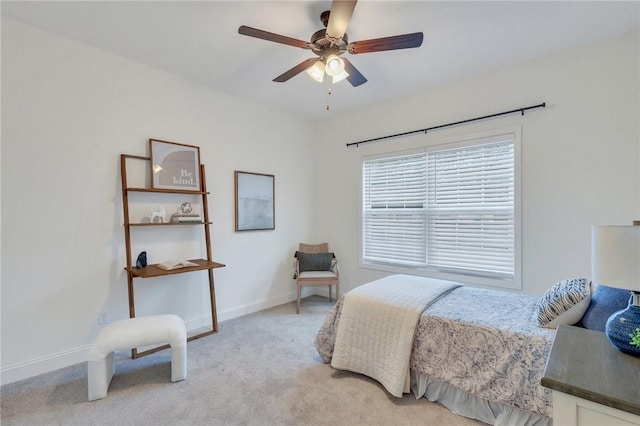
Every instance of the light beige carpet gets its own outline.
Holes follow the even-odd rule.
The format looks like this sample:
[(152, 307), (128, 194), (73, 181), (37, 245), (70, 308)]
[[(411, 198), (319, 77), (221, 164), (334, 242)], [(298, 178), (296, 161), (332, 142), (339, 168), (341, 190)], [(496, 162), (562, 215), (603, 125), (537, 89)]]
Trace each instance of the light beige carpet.
[(6, 385), (0, 389), (2, 425), (365, 425), (414, 425), (461, 426), (483, 424), (455, 415), (438, 404), (406, 395), (399, 399), (389, 395), (380, 384), (364, 376), (336, 370), (323, 363), (312, 342), (330, 307), (328, 300), (314, 295), (303, 300), (301, 314), (296, 316), (294, 302), (254, 314), (220, 323), (219, 333), (188, 343), (188, 377), (184, 382), (170, 383), (170, 356), (168, 350), (135, 360), (129, 359), (127, 353), (118, 354), (115, 375), (105, 399), (87, 402), (86, 362), (19, 382)]

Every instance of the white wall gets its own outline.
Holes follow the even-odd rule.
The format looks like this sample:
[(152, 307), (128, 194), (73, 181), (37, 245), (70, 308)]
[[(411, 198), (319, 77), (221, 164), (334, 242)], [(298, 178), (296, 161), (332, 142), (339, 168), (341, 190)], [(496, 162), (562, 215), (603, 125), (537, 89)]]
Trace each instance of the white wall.
[[(623, 223), (640, 218), (639, 34), (632, 34), (494, 72), (319, 123), (301, 123), (283, 114), (203, 87), (113, 55), (65, 40), (3, 18), (2, 23), (2, 336), (2, 383), (82, 361), (98, 330), (97, 315), (106, 311), (112, 320), (128, 317), (118, 154), (147, 154), (147, 139), (153, 137), (200, 146), (209, 184), (214, 258), (228, 266), (215, 272), (219, 320), (223, 320), (295, 298), (290, 259), (299, 240), (328, 240), (340, 259), (344, 291), (384, 274), (360, 268), (358, 254), (360, 162), (363, 155), (406, 149), (484, 130), (523, 126), (523, 292), (540, 294), (557, 279), (589, 274), (589, 225)], [(233, 233), (233, 173), (236, 169), (276, 175), (276, 231)], [(140, 282), (139, 313), (174, 311), (195, 326), (208, 314), (203, 281), (184, 276)], [(427, 134), (346, 148), (345, 143), (411, 130), (536, 103), (546, 101), (547, 109)]]
[[(319, 139), (316, 148), (318, 164), (331, 164), (331, 167), (318, 167), (317, 232), (331, 242), (341, 262), (342, 289), (347, 290), (385, 274), (359, 267), (360, 166), (363, 155), (407, 149), (439, 143), (450, 138), (491, 129), (522, 127), (523, 243), (523, 293), (541, 294), (556, 281), (566, 278), (590, 275), (590, 225), (595, 224), (629, 224), (640, 217), (640, 101), (639, 33), (635, 32), (626, 35), (423, 92), (406, 98), (375, 106), (322, 123), (318, 128)], [(346, 148), (347, 143), (419, 129), (540, 103), (547, 102), (547, 108), (530, 112), (437, 131)]]
[[(147, 138), (156, 138), (200, 146), (202, 163), (206, 165), (214, 259), (228, 266), (215, 270), (218, 316), (220, 321), (295, 299), (295, 286), (291, 278), (293, 252), (300, 240), (311, 240), (312, 225), (314, 169), (310, 125), (278, 112), (203, 87), (159, 71), (3, 18), (2, 31), (2, 383), (85, 360), (87, 349), (99, 330), (98, 313), (106, 311), (111, 321), (128, 317), (119, 157), (121, 153), (147, 155)], [(136, 280), (137, 312), (141, 314), (172, 312), (181, 315), (190, 326), (197, 326), (208, 318), (206, 272), (148, 280)], [(234, 233), (233, 170), (275, 174), (276, 230)], [(181, 230), (162, 230), (162, 236), (148, 237), (150, 261), (163, 261), (172, 247), (161, 240), (182, 238)]]

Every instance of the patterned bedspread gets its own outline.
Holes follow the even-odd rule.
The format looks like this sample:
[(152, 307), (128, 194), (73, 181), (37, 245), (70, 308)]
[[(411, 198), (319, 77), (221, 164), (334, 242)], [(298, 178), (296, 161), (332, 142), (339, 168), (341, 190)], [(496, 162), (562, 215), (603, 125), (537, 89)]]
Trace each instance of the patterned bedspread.
[[(410, 364), (413, 371), (448, 383), (475, 396), (551, 417), (552, 413), (551, 391), (540, 385), (547, 355), (551, 348), (555, 331), (538, 327), (534, 314), (537, 297), (500, 291), (467, 287), (459, 287), (426, 309), (420, 319), (415, 335)], [(326, 363), (331, 360), (342, 304), (342, 297), (330, 312), (315, 339), (316, 348)]]

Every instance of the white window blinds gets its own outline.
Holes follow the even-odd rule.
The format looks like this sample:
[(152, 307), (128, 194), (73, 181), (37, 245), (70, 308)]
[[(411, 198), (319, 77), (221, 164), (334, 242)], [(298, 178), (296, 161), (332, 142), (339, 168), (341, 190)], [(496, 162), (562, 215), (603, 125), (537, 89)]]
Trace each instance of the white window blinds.
[(469, 141), (451, 148), (436, 148), (415, 154), (365, 160), (363, 166), (363, 262), (367, 262), (500, 278), (513, 278), (515, 263), (515, 191), (514, 134), (507, 134)]
[(363, 256), (366, 261), (413, 266), (423, 266), (425, 262), (426, 238), (426, 156), (422, 153), (413, 155), (368, 161), (364, 162), (364, 197)]

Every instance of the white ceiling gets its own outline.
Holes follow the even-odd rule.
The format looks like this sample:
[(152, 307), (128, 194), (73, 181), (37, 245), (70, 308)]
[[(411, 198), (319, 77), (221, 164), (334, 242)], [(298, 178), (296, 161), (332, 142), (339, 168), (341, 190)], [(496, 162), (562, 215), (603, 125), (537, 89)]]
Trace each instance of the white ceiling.
[[(345, 81), (332, 86), (332, 96), (327, 96), (328, 86), (313, 81), (304, 72), (285, 83), (273, 83), (272, 79), (302, 61), (314, 56), (311, 51), (240, 35), (236, 31), (241, 24), (307, 41), (312, 33), (323, 27), (319, 17), (322, 11), (330, 9), (332, 1), (67, 1), (1, 1), (2, 15), (155, 67), (211, 87), (306, 117), (321, 118), (452, 81), (629, 31), (640, 26), (640, 1), (586, 1), (496, 1), (360, 1), (356, 7), (347, 31), (350, 41), (354, 41), (422, 31), (425, 40), (420, 48), (347, 56), (369, 82), (356, 88)], [(325, 107), (328, 98), (332, 106), (329, 112)]]

